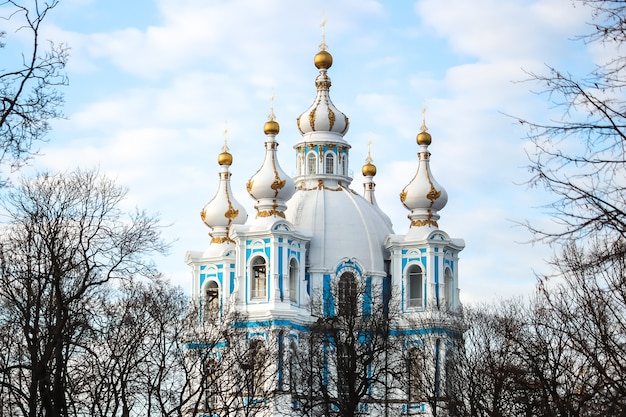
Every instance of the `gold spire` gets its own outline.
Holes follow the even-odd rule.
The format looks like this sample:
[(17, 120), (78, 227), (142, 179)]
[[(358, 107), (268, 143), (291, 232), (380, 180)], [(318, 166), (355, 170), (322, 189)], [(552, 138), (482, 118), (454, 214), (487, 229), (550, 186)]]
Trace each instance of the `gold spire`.
[(427, 132), (428, 130), (425, 119), (426, 113), (426, 106), (424, 106), (422, 112), (423, 123), (422, 124), (420, 133), (417, 134), (416, 140), (419, 145), (425, 145), (427, 146), (431, 144), (432, 140), (432, 139), (431, 135)]
[(267, 135), (277, 135), (280, 128), (278, 122), (275, 121), (275, 116), (273, 106), (275, 96), (273, 92), (270, 101), (270, 113), (268, 116), (268, 121), (264, 125), (264, 133)]
[(315, 66), (319, 69), (329, 69), (332, 65), (333, 59), (331, 54), (327, 50), (328, 47), (325, 41), (325, 34), (326, 20), (324, 16), (321, 23), (322, 35), (322, 41), (319, 47), (320, 51), (316, 54), (314, 58), (314, 62)]
[(371, 162), (373, 161), (371, 157), (371, 144), (372, 146), (371, 134), (368, 143), (368, 154), (366, 159), (366, 163), (362, 168), (362, 172), (363, 176), (375, 176), (377, 171), (376, 166)]
[(228, 152), (229, 148), (227, 142), (227, 136), (228, 130), (226, 126), (225, 125), (224, 132), (224, 144), (222, 148), (223, 152), (218, 155), (218, 164), (221, 166), (225, 165), (228, 166), (232, 165), (232, 161), (233, 161), (232, 155)]

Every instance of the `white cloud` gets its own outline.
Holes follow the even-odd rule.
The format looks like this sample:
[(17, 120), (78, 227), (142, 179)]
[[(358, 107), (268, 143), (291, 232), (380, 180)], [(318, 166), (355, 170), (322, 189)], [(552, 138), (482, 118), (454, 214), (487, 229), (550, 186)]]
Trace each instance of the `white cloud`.
[(461, 257), (461, 286), (464, 302), (491, 299), (493, 294), (514, 294), (534, 286), (533, 269), (541, 269), (546, 248), (518, 244), (529, 236), (509, 220), (545, 221), (532, 208), (547, 197), (516, 185), (526, 179), (523, 130), (501, 112), (528, 117), (545, 117), (547, 104), (528, 92), (530, 85), (512, 83), (525, 77), (522, 68), (540, 70), (547, 57), (565, 61), (573, 54), (586, 55), (587, 51), (564, 48), (568, 37), (581, 27), (584, 14), (561, 1), (419, 1), (413, 11), (403, 4), (353, 0), (328, 2), (250, 1), (158, 1), (158, 18), (128, 27), (76, 33), (57, 25), (55, 36), (65, 36), (73, 46), (70, 71), (99, 87), (97, 95), (88, 87), (75, 105), (78, 110), (56, 126), (38, 166), (64, 170), (77, 166), (99, 166), (131, 189), (128, 204), (160, 212), (165, 224), (172, 224), (164, 232), (169, 241), (177, 239), (169, 257), (158, 261), (165, 273), (177, 282), (190, 279), (182, 260), (185, 251), (204, 249), (208, 244), (207, 229), (199, 219), (199, 209), (212, 198), (218, 182), (216, 157), (222, 147), (225, 122), (234, 163), (231, 168), (234, 194), (253, 217), (252, 201), (245, 191), (245, 183), (262, 163), (263, 139), (262, 126), (269, 112), (269, 96), (275, 91), (274, 109), (281, 126), (279, 160), (286, 173), (293, 173), (294, 157), (291, 147), (299, 137), (294, 119), (313, 102), (316, 71), (311, 62), (320, 41), (320, 24), (323, 9), (328, 20), (326, 37), (336, 61), (329, 73), (334, 83), (331, 93), (336, 106), (350, 117), (351, 168), (355, 178), (351, 188), (362, 192), (360, 169), (367, 153), (367, 141), (373, 137), (372, 155), (378, 168), (376, 195), (380, 205), (390, 215), (397, 233), (407, 232), (407, 212), (400, 203), (397, 193), (410, 181), (417, 167), (415, 136), (419, 130), (423, 103), (428, 106), (427, 123), (433, 138), (431, 163), (434, 177), (449, 192), (449, 204), (442, 212), (441, 224), (453, 237), (464, 238), (468, 244)]

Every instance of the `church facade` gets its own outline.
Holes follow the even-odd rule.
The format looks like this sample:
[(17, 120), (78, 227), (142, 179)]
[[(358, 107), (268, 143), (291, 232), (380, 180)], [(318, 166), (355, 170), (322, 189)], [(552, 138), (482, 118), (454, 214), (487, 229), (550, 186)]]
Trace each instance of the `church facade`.
[(187, 252), (185, 261), (191, 267), (193, 316), (188, 344), (192, 356), (202, 358), (194, 380), (196, 396), (192, 414), (202, 416), (235, 415), (289, 416), (296, 415), (431, 415), (444, 405), (446, 372), (462, 330), (454, 325), (461, 311), (458, 294), (459, 254), (465, 244), (438, 228), (439, 212), (447, 204), (447, 192), (435, 180), (429, 166), (431, 137), (424, 123), (417, 136), (416, 171), (400, 195), (399, 202), (409, 211), (405, 234), (395, 234), (390, 219), (376, 203), (374, 178), (377, 172), (370, 155), (362, 168), (363, 192), (351, 189), (350, 145), (346, 137), (350, 121), (330, 100), (331, 81), (328, 73), (333, 59), (323, 42), (313, 61), (319, 73), (315, 79), (316, 95), (312, 105), (296, 119), (301, 138), (294, 146), (296, 177), (287, 176), (278, 163), (278, 124), (272, 112), (264, 127), (266, 152), (258, 170), (247, 183), (247, 191), (256, 202), (251, 216), (234, 198), (230, 183), (232, 157), (225, 142), (223, 152), (218, 155), (219, 177), (216, 195), (201, 211), (201, 219), (210, 229), (211, 242), (205, 250)]

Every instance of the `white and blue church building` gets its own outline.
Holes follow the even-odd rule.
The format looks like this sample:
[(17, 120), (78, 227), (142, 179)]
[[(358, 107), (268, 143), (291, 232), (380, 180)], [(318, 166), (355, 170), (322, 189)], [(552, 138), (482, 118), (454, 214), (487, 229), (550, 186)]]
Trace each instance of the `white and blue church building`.
[[(296, 119), (301, 136), (289, 156), (295, 164), (295, 177), (288, 176), (278, 162), (278, 142), (279, 126), (272, 111), (264, 127), (264, 156), (259, 169), (246, 183), (247, 191), (254, 201), (254, 212), (250, 213), (235, 199), (230, 180), (233, 159), (226, 144), (218, 156), (219, 174), (215, 196), (201, 209), (201, 220), (209, 229), (210, 242), (205, 249), (187, 251), (185, 261), (191, 270), (193, 304), (198, 313), (196, 326), (223, 326), (226, 320), (237, 320), (227, 324), (243, 330), (239, 343), (289, 355), (291, 341), (300, 338), (320, 315), (334, 315), (341, 307), (335, 290), (344, 282), (360, 282), (371, 288), (391, 288), (406, 323), (430, 323), (430, 330), (414, 329), (415, 338), (438, 337), (438, 342), (424, 345), (433, 347), (432, 357), (437, 359), (426, 365), (437, 369), (427, 371), (443, 375), (448, 339), (455, 329), (447, 329), (449, 318), (460, 314), (459, 287), (459, 254), (466, 245), (462, 239), (452, 238), (439, 227), (440, 213), (448, 201), (447, 192), (435, 179), (431, 171), (429, 146), (432, 139), (424, 123), (417, 130), (415, 172), (408, 174), (398, 202), (408, 210), (408, 221), (400, 227), (402, 233), (395, 233), (391, 221), (376, 202), (374, 178), (377, 170), (369, 154), (362, 168), (363, 191), (354, 191), (350, 167), (349, 118), (331, 102), (329, 70), (334, 60), (323, 42), (313, 60), (319, 74), (315, 77), (316, 95), (311, 106)], [(271, 367), (279, 376), (270, 381), (275, 387), (262, 387), (259, 392), (284, 392), (285, 398), (267, 406), (260, 415), (281, 416), (294, 403), (288, 398), (286, 360), (278, 355)], [(398, 401), (397, 414), (432, 414), (427, 402), (407, 395), (406, 401)], [(364, 410), (364, 415), (381, 415), (374, 406)], [(316, 300), (325, 300), (320, 308), (316, 307)], [(428, 321), (407, 319), (429, 317)], [(192, 346), (203, 346), (200, 340)]]

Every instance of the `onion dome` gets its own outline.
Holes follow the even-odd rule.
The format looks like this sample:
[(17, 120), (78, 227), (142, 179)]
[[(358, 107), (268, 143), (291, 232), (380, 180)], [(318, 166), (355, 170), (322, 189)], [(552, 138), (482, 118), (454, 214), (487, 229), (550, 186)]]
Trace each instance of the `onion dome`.
[(228, 152), (228, 148), (225, 137), (223, 149), (223, 152), (218, 155), (218, 164), (220, 165), (219, 182), (218, 190), (212, 200), (204, 206), (200, 214), (202, 221), (212, 230), (209, 234), (212, 238), (211, 243), (218, 243), (232, 242), (229, 236), (229, 229), (232, 224), (243, 224), (247, 219), (247, 214), (244, 207), (235, 200), (230, 187), (230, 175), (229, 168), (233, 160), (232, 155)]
[(286, 208), (286, 201), (295, 193), (295, 188), (293, 180), (280, 168), (276, 154), (278, 143), (275, 138), (279, 131), (279, 124), (275, 121), (275, 117), (272, 109), (268, 120), (264, 125), (264, 132), (267, 137), (265, 144), (266, 151), (263, 163), (259, 170), (254, 174), (247, 184), (247, 192), (258, 202), (254, 205), (257, 210), (257, 218), (272, 217), (278, 216), (284, 218), (284, 212)]
[(431, 154), (428, 149), (432, 139), (428, 131), (424, 120), (420, 132), (417, 136), (416, 140), (420, 148), (418, 155), (419, 162), (416, 174), (409, 184), (404, 188), (400, 195), (400, 199), (404, 206), (411, 211), (408, 217), (411, 221), (411, 229), (424, 227), (431, 228), (438, 228), (437, 220), (440, 218), (438, 211), (444, 208), (448, 200), (447, 192), (435, 181), (431, 172), (429, 162)]
[(323, 41), (320, 47), (320, 51), (315, 55), (314, 60), (315, 65), (319, 70), (319, 74), (316, 78), (315, 83), (317, 90), (317, 94), (314, 102), (309, 109), (300, 115), (297, 120), (297, 125), (302, 135), (312, 132), (333, 132), (343, 136), (347, 131), (349, 127), (348, 117), (336, 108), (332, 102), (329, 95), (329, 90), (331, 86), (331, 81), (326, 71), (332, 66), (333, 59), (331, 54), (326, 49), (326, 45)]

